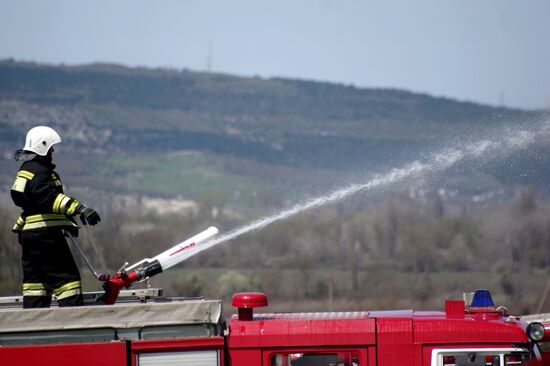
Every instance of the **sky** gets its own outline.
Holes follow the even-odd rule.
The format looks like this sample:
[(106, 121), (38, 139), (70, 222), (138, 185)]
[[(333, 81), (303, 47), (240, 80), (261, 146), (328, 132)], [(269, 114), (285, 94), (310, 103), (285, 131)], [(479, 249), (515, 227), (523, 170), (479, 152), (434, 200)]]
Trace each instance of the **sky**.
[(95, 62), (117, 63), (132, 66), (159, 67), (219, 72), (246, 76), (283, 77), (351, 84), (358, 87), (403, 89), (461, 100), (526, 109), (550, 108), (550, 1), (546, 0), (285, 0), (272, 1), (248, 0), (217, 1), (211, 0), (106, 0), (85, 1), (81, 0), (0, 0), (0, 58), (54, 64), (83, 64)]

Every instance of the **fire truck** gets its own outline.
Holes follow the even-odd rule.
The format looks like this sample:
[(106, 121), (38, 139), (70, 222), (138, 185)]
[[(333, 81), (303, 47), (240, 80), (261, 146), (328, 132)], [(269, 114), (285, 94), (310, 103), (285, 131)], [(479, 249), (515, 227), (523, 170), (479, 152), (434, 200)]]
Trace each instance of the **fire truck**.
[(527, 321), (517, 316), (507, 315), (505, 308), (495, 308), (488, 290), (476, 291), (471, 303), (460, 300), (445, 300), (445, 311), (417, 311), (413, 310), (348, 312), (255, 314), (254, 309), (268, 306), (268, 297), (262, 293), (236, 293), (231, 301), (237, 312), (227, 321), (223, 318), (222, 300), (216, 300), (163, 297), (159, 289), (122, 290), (117, 302), (112, 305), (91, 305), (88, 297), (87, 306), (40, 309), (22, 309), (16, 305), (22, 300), (14, 296), (0, 308), (0, 365), (16, 365), (145, 366), (149, 365), (246, 366), (399, 366), (522, 365), (540, 356), (538, 342), (545, 341), (548, 334), (548, 324)]
[(213, 235), (215, 230), (209, 229), (210, 233), (183, 242), (154, 258), (147, 258), (130, 267), (124, 266), (113, 276), (97, 275), (104, 283), (105, 293), (86, 293), (84, 307), (53, 307), (44, 309), (21, 309), (21, 296), (0, 299), (0, 365), (149, 366), (187, 365), (198, 366), (411, 366), (522, 365), (541, 357), (540, 345), (550, 339), (550, 320), (542, 321), (510, 315), (504, 307), (496, 307), (488, 290), (479, 290), (458, 300), (445, 300), (444, 311), (421, 311), (415, 310), (304, 313), (254, 313), (255, 309), (268, 306), (268, 296), (263, 293), (250, 292), (233, 294), (232, 305), (237, 311), (229, 319), (225, 319), (221, 301), (202, 298), (164, 298), (160, 289), (148, 288), (138, 290), (124, 289), (175, 264), (184, 253)]

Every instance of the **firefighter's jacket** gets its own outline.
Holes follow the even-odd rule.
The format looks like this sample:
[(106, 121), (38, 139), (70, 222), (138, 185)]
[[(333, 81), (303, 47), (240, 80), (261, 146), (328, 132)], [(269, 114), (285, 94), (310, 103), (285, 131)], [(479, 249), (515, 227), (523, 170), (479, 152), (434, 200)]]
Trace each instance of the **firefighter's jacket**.
[(13, 228), (13, 232), (42, 229), (49, 227), (63, 227), (73, 229), (77, 227), (72, 218), (79, 203), (76, 199), (70, 197), (64, 194), (61, 181), (59, 176), (54, 170), (55, 166), (48, 157), (37, 156), (32, 160), (24, 162), (17, 174), (15, 181), (11, 189), (11, 196), (15, 204), (22, 208), (22, 214), (17, 220)]

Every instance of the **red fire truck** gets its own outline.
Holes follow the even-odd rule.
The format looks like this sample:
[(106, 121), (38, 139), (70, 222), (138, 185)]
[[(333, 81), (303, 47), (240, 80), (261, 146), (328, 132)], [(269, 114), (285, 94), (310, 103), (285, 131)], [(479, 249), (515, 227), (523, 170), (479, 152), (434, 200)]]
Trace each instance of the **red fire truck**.
[(0, 365), (65, 365), (142, 366), (151, 365), (242, 366), (385, 366), (412, 365), (416, 366), (509, 365), (522, 365), (541, 355), (537, 343), (545, 340), (545, 324), (534, 322), (528, 323), (520, 317), (507, 315), (505, 308), (496, 308), (487, 290), (477, 291), (471, 300), (446, 300), (444, 311), (386, 311), (254, 314), (254, 309), (269, 305), (264, 293), (238, 293), (233, 296), (232, 304), (238, 311), (226, 322), (223, 317), (221, 300), (164, 298), (158, 289), (122, 290), (115, 305), (94, 305), (73, 308), (23, 309), (17, 306), (21, 298), (13, 298), (6, 302), (12, 305), (0, 307)]

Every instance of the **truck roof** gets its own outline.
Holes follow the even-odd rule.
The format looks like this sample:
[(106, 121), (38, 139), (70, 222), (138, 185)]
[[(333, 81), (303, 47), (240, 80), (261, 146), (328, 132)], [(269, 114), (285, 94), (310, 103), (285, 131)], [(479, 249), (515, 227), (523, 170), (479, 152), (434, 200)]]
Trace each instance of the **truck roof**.
[(238, 316), (233, 316), (230, 323), (231, 335), (231, 347), (236, 348), (256, 347), (260, 345), (277, 347), (282, 346), (299, 346), (305, 337), (310, 345), (340, 345), (375, 344), (386, 336), (393, 340), (398, 334), (401, 342), (406, 338), (410, 338), (410, 343), (431, 344), (485, 342), (490, 342), (523, 343), (529, 342), (523, 326), (518, 319), (505, 317), (498, 313), (467, 313), (458, 318), (441, 311), (426, 311), (400, 310), (394, 311), (303, 313), (271, 314), (254, 314), (252, 320), (239, 320)]
[(40, 309), (0, 308), (0, 345), (5, 345), (39, 343), (56, 343), (62, 339), (70, 343), (72, 337), (78, 341), (106, 341), (120, 339), (155, 339), (170, 336), (195, 337), (219, 335), (221, 333), (222, 311), (222, 300), (181, 300), (175, 299), (162, 302), (134, 303), (125, 303), (106, 306), (56, 307)]

